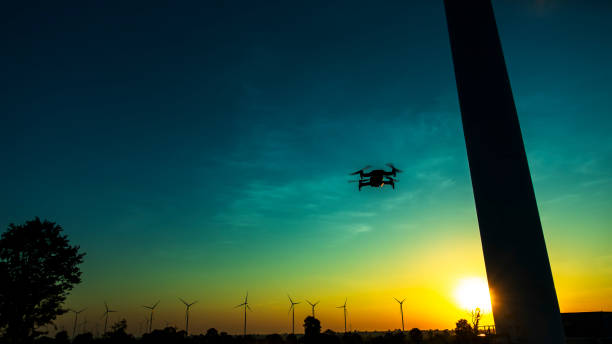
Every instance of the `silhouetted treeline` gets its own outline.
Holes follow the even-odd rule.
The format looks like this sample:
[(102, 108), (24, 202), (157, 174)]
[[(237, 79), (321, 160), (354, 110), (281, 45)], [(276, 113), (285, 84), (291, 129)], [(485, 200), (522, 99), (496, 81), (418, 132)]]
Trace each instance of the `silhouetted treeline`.
[[(205, 334), (191, 335), (187, 336), (186, 332), (172, 327), (168, 327), (162, 330), (155, 330), (138, 338), (126, 332), (127, 324), (125, 320), (116, 323), (109, 332), (96, 338), (90, 333), (79, 334), (71, 340), (65, 330), (56, 334), (55, 338), (47, 337), (40, 337), (35, 344), (447, 344), (463, 344), (480, 343), (484, 344), (492, 342), (490, 337), (479, 337), (470, 331), (430, 331), (422, 331), (415, 328), (409, 331), (404, 332), (397, 330), (383, 333), (377, 332), (363, 333), (357, 332), (339, 333), (329, 330), (322, 332), (319, 321), (312, 317), (307, 317), (304, 323), (305, 335), (285, 335), (273, 334), (265, 336), (234, 336), (211, 328)], [(464, 326), (463, 321), (457, 324)]]

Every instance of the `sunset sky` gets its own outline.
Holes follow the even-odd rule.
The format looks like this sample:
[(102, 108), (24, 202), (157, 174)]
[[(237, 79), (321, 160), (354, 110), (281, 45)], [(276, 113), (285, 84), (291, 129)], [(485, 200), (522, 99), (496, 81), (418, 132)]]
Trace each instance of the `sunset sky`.
[[(288, 332), (291, 328), (287, 294), (303, 303), (296, 306), (296, 331), (311, 308), (303, 300), (321, 301), (316, 311), (324, 329), (343, 330), (342, 302), (348, 297), (348, 323), (353, 330), (387, 330), (401, 327), (397, 298), (404, 299), (405, 328), (450, 328), (469, 312), (455, 297), (462, 280), (486, 277), (470, 179), (442, 1), (399, 2), (241, 2), (139, 3), (102, 1), (67, 4), (15, 2), (0, 12), (2, 91), (0, 95), (0, 229), (38, 216), (61, 224), (72, 242), (86, 252), (82, 280), (68, 299), (66, 307), (89, 309), (81, 315), (93, 331), (104, 310), (104, 300), (116, 311), (110, 321), (127, 318), (130, 331), (137, 331), (147, 312), (142, 306), (160, 301), (153, 326), (184, 325), (184, 307), (177, 298), (200, 301), (191, 308), (190, 332), (201, 332), (211, 327), (234, 334), (242, 331), (242, 311), (235, 308), (249, 291), (249, 333)], [(612, 43), (611, 2), (605, 1), (493, 1), (525, 143), (561, 311), (612, 311)], [(390, 161), (403, 171), (396, 189), (358, 189), (347, 174), (367, 165), (382, 167)], [(72, 315), (60, 317), (59, 324), (71, 324)], [(482, 323), (493, 323), (489, 312)]]

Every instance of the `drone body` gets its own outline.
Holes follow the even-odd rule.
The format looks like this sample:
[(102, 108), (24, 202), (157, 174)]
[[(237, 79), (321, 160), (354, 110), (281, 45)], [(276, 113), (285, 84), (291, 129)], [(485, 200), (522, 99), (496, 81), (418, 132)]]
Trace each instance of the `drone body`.
[(355, 175), (359, 174), (360, 179), (356, 181), (350, 181), (353, 182), (358, 182), (359, 191), (361, 191), (361, 188), (365, 186), (378, 187), (382, 187), (386, 184), (392, 185), (393, 190), (395, 186), (395, 182), (400, 181), (394, 178), (398, 172), (403, 172), (396, 168), (391, 164), (387, 164), (391, 169), (391, 171), (386, 171), (382, 169), (373, 170), (369, 172), (364, 172), (372, 166), (367, 166), (349, 175)]

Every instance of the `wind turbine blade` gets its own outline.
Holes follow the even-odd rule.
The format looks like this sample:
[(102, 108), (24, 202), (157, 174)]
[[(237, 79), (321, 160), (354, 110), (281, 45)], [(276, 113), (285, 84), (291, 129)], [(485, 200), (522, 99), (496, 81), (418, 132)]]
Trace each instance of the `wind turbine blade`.
[(297, 302), (292, 304), (295, 304), (293, 305), (299, 304), (302, 302)]
[(248, 290), (245, 297), (245, 304), (248, 303)]
[(107, 312), (108, 310), (108, 306), (106, 302), (104, 302), (105, 308)]
[(197, 303), (199, 301), (197, 300), (188, 305), (191, 306)]
[(312, 306), (316, 306), (320, 301), (318, 301)]
[(179, 297), (178, 299), (187, 306), (188, 305), (187, 302), (186, 302), (181, 298)]
[(241, 307), (245, 305), (243, 302), (242, 304), (240, 304), (234, 307), (235, 308)]
[(289, 309), (288, 314), (290, 314), (292, 309), (293, 309), (293, 305), (292, 303)]
[(159, 300), (153, 305), (152, 309), (156, 308), (157, 306), (160, 302), (160, 300)]
[(248, 304), (246, 304), (246, 307), (250, 310), (248, 311), (252, 311), (252, 310)]
[(293, 302), (290, 296), (288, 295), (290, 294), (287, 295), (291, 303), (293, 303)]
[(405, 298), (400, 302), (402, 303), (407, 299)]
[(393, 299), (394, 299), (399, 303), (401, 303), (397, 298), (393, 297)]

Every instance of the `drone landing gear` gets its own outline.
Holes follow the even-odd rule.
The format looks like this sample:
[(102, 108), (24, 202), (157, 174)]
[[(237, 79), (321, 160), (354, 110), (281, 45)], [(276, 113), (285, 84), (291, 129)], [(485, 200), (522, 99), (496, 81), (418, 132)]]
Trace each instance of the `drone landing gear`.
[(361, 189), (363, 186), (367, 186), (371, 184), (368, 182), (363, 182), (363, 184), (360, 180), (359, 185), (359, 191), (361, 191)]

